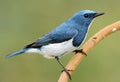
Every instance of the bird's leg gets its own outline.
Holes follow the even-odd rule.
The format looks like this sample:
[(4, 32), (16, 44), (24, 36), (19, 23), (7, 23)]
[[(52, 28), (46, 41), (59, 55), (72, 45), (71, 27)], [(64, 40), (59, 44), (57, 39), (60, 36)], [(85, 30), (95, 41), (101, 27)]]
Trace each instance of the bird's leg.
[(83, 54), (83, 55), (87, 56), (87, 54), (82, 50), (84, 49), (79, 49), (81, 50), (75, 50), (72, 52), (78, 53), (78, 52)]
[(65, 71), (71, 81), (71, 75), (69, 74), (69, 70), (66, 69), (60, 60), (58, 56), (55, 56), (55, 58), (59, 64), (60, 64), (63, 69), (63, 71)]

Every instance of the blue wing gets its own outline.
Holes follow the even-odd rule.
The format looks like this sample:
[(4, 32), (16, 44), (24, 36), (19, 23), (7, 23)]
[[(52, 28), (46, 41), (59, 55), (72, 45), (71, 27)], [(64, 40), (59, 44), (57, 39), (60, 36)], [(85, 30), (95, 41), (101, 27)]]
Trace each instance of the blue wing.
[(72, 27), (71, 28), (69, 24), (69, 27), (68, 24), (64, 23), (58, 27), (54, 30), (47, 34), (42, 37), (35, 42), (33, 42), (33, 43), (26, 46), (25, 48), (39, 48), (45, 45), (51, 44), (54, 43), (60, 43), (71, 39), (78, 34), (78, 31)]

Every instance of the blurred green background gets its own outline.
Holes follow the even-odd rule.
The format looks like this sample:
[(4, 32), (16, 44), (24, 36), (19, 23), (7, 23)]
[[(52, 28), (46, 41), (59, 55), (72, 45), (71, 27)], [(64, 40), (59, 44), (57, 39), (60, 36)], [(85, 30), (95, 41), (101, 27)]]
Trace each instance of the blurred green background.
[[(43, 58), (41, 55), (37, 54), (24, 54), (8, 59), (4, 58), (6, 54), (16, 51), (20, 49), (25, 45), (30, 43), (34, 41), (44, 34), (48, 32), (54, 28), (61, 23), (65, 21), (75, 13), (81, 10), (88, 9), (100, 12), (105, 12), (105, 15), (100, 17), (96, 19), (92, 25), (87, 38), (88, 39), (98, 31), (104, 27), (110, 24), (120, 20), (120, 0), (88, 0), (90, 1), (82, 0), (0, 0), (0, 54), (0, 82), (57, 82), (58, 79), (60, 75), (62, 69), (55, 60), (50, 60)], [(72, 81), (69, 82), (120, 82), (120, 32), (116, 32), (105, 39), (98, 44), (89, 54), (76, 69), (72, 76)], [(72, 53), (70, 54), (65, 56), (61, 58), (62, 61), (65, 66), (67, 63), (71, 58), (74, 54)]]

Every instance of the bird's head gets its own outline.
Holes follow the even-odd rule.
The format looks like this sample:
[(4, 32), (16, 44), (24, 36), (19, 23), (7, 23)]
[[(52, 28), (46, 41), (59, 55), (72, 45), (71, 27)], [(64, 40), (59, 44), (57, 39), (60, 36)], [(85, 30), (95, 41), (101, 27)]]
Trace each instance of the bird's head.
[(94, 11), (88, 10), (83, 10), (75, 14), (72, 18), (72, 20), (78, 24), (83, 25), (89, 25), (92, 21), (93, 19), (104, 14), (105, 13), (99, 13)]

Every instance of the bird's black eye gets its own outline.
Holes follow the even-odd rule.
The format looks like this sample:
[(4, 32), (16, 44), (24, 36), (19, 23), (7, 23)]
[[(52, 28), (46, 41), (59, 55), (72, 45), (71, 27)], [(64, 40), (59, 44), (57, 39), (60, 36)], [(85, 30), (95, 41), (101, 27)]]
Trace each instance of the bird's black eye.
[(84, 14), (85, 19), (86, 18), (89, 18), (89, 14)]

